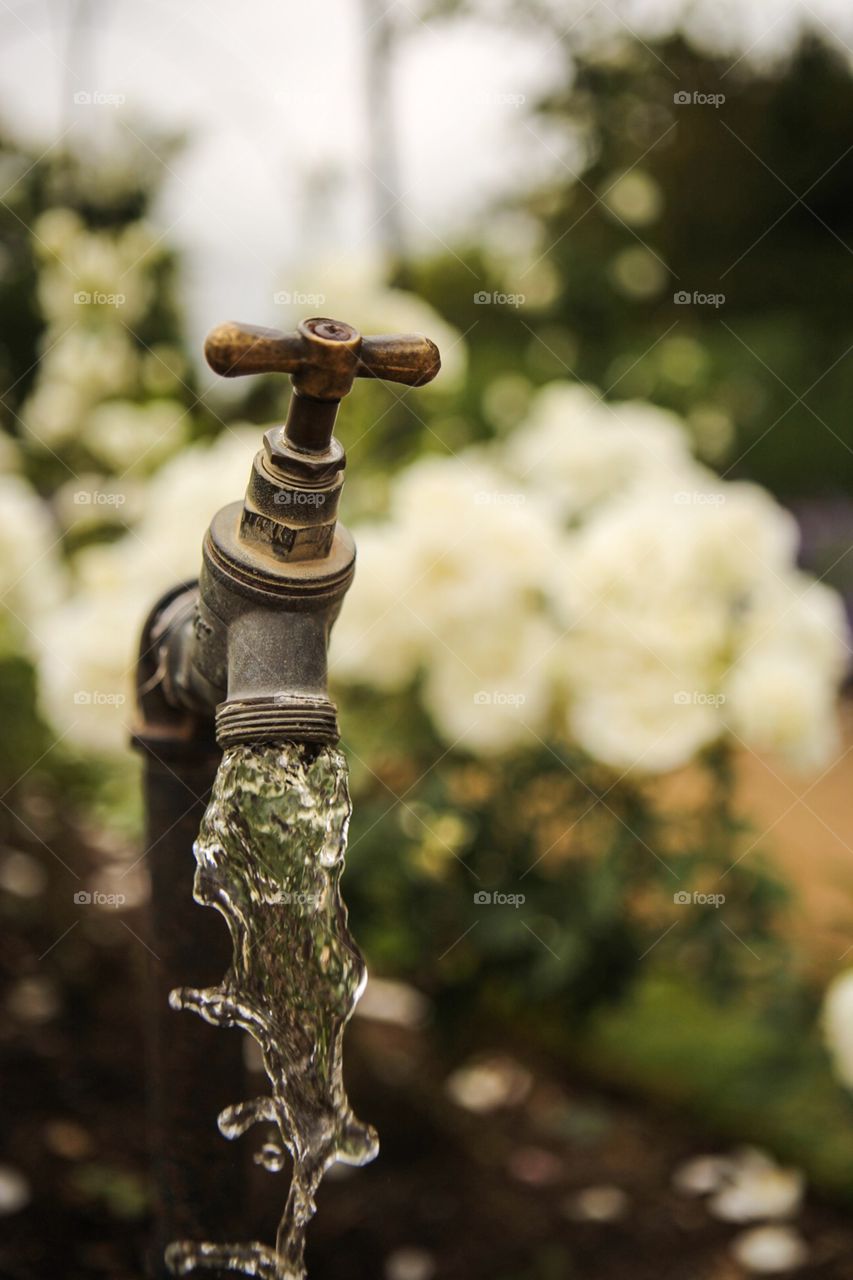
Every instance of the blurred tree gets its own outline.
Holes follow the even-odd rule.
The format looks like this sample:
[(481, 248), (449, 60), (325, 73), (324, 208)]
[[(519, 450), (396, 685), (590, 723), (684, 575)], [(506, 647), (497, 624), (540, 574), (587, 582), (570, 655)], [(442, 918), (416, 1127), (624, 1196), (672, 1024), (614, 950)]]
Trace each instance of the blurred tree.
[[(759, 480), (783, 497), (828, 494), (853, 488), (853, 327), (847, 303), (853, 276), (853, 162), (848, 122), (853, 111), (853, 77), (839, 52), (808, 38), (784, 62), (763, 70), (707, 56), (677, 36), (656, 44), (626, 41), (577, 54), (564, 39), (565, 87), (538, 102), (528, 124), (531, 148), (547, 146), (555, 158), (551, 184), (511, 202), (507, 210), (536, 219), (539, 248), (499, 269), (481, 242), (462, 255), (482, 287), (528, 295), (525, 308), (479, 306), (473, 301), (477, 285), (459, 261), (447, 258), (418, 270), (418, 287), (464, 331), (476, 324), (470, 405), (496, 370), (522, 369), (537, 381), (568, 375), (593, 382), (612, 398), (646, 397), (688, 416), (702, 451), (725, 470)], [(720, 306), (693, 303), (693, 293), (725, 296)], [(725, 96), (724, 103), (694, 101), (694, 94)], [(691, 296), (688, 306), (674, 301), (681, 290)], [(581, 161), (563, 161), (561, 154), (579, 153)]]

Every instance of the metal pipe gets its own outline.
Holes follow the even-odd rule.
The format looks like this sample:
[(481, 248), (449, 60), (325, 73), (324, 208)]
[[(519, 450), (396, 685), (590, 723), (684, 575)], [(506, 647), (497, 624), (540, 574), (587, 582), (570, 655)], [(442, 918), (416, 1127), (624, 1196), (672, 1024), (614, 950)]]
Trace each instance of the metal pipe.
[(164, 1248), (172, 1239), (229, 1239), (243, 1218), (246, 1180), (242, 1149), (223, 1141), (215, 1123), (220, 1110), (245, 1094), (241, 1037), (223, 1037), (200, 1019), (188, 1018), (169, 1008), (169, 991), (188, 982), (202, 986), (218, 982), (230, 961), (231, 943), (223, 920), (195, 903), (192, 892), (195, 864), (192, 848), (221, 756), (209, 724), (168, 704), (157, 667), (158, 642), (163, 616), (186, 589), (178, 588), (156, 606), (144, 628), (138, 665), (140, 725), (133, 742), (143, 753), (143, 781), (146, 821), (146, 858), (151, 883), (147, 935), (149, 953), (146, 998), (147, 1028), (149, 1141), (156, 1196), (155, 1223), (147, 1271), (152, 1280), (165, 1280)]

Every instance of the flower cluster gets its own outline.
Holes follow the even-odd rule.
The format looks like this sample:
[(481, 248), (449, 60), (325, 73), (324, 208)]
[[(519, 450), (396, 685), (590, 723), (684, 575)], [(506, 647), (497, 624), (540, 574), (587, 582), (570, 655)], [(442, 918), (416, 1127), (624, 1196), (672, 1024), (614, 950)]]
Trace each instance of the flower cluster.
[(164, 465), (146, 486), (142, 518), (121, 539), (86, 547), (73, 558), (73, 589), (60, 604), (40, 617), (38, 629), (42, 702), (56, 727), (79, 745), (92, 751), (111, 751), (127, 745), (133, 703), (132, 692), (136, 648), (144, 619), (159, 595), (177, 583), (197, 577), (203, 536), (212, 513), (233, 499), (247, 480), (257, 443), (257, 428), (235, 428), (223, 434), (214, 444), (192, 446)]
[(445, 741), (481, 754), (526, 747), (567, 735), (599, 760), (619, 770), (665, 771), (681, 765), (725, 734), (755, 749), (775, 751), (795, 766), (814, 767), (829, 758), (836, 743), (835, 696), (849, 656), (848, 632), (842, 604), (832, 591), (797, 570), (795, 522), (763, 490), (751, 484), (724, 482), (693, 459), (687, 435), (675, 416), (641, 403), (607, 404), (582, 386), (556, 383), (540, 391), (524, 424), (504, 442), (451, 457), (420, 459), (395, 479), (389, 520), (355, 531), (360, 552), (357, 578), (333, 639), (332, 665), (340, 678), (389, 689), (420, 680), (421, 697)]
[(148, 472), (183, 443), (185, 411), (177, 396), (182, 366), (181, 354), (168, 345), (148, 347), (139, 340), (137, 330), (155, 301), (152, 269), (162, 255), (154, 230), (141, 220), (114, 231), (88, 229), (75, 211), (58, 206), (41, 215), (34, 227), (34, 243), (39, 257), (38, 298), (45, 325), (37, 384), (20, 411), (23, 429), (30, 444), (53, 453), (72, 447), (85, 450), (92, 464), (106, 472), (125, 473), (141, 465)]

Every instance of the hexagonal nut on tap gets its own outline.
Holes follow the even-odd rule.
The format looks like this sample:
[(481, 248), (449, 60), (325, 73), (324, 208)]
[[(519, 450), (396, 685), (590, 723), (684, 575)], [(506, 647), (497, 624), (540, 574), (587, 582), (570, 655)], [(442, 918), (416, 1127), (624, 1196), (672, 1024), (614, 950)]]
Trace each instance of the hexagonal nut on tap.
[(340, 399), (350, 391), (357, 377), (382, 378), (415, 387), (430, 381), (440, 370), (440, 356), (434, 343), (420, 335), (362, 336), (353, 326), (341, 321), (319, 317), (303, 320), (292, 334), (233, 323), (222, 324), (209, 335), (204, 349), (209, 365), (223, 376), (282, 371), (291, 375), (293, 389), (286, 423), (265, 432), (263, 453), (255, 461), (241, 521), (241, 535), (248, 541), (263, 546), (279, 558), (293, 561), (324, 557), (329, 552), (334, 536), (338, 496), (346, 460), (343, 446), (332, 436)]

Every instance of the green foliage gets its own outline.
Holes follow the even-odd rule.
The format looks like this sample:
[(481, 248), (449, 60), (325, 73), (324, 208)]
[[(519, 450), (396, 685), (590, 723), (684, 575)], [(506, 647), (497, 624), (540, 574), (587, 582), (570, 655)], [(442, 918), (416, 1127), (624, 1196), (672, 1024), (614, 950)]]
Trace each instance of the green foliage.
[(853, 1102), (832, 1077), (826, 1055), (814, 1030), (813, 1015), (802, 1002), (803, 986), (796, 980), (778, 983), (760, 975), (768, 960), (761, 949), (752, 981), (736, 1000), (713, 1002), (695, 980), (674, 942), (665, 942), (635, 988), (631, 999), (618, 1009), (601, 1010), (580, 1039), (567, 1040), (557, 1019), (547, 1022), (553, 1047), (570, 1053), (583, 1066), (618, 1086), (638, 1089), (671, 1108), (676, 1106), (701, 1117), (709, 1129), (730, 1134), (733, 1140), (769, 1144), (780, 1157), (803, 1167), (817, 1187), (850, 1200), (853, 1177), (853, 1146), (850, 1139)]
[[(375, 691), (344, 696), (345, 747), (350, 757), (355, 806), (345, 887), (357, 934), (372, 964), (381, 972), (405, 976), (443, 1002), (448, 1015), (480, 1009), (506, 1018), (533, 1004), (557, 1001), (563, 1018), (576, 1019), (625, 994), (660, 937), (675, 927), (686, 965), (707, 988), (721, 995), (736, 989), (752, 969), (752, 953), (760, 946), (782, 972), (785, 951), (778, 939), (778, 917), (785, 900), (784, 888), (753, 859), (733, 867), (745, 827), (731, 811), (730, 763), (724, 749), (716, 749), (695, 769), (698, 797), (681, 807), (661, 804), (653, 783), (619, 779), (578, 752), (550, 746), (485, 763), (456, 751), (447, 755), (408, 697), (378, 699)], [(727, 895), (726, 928), (717, 908), (692, 901), (692, 893)], [(691, 894), (689, 906), (678, 905), (676, 893)]]

